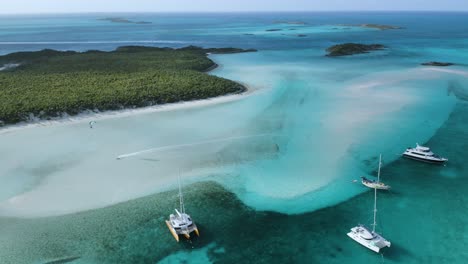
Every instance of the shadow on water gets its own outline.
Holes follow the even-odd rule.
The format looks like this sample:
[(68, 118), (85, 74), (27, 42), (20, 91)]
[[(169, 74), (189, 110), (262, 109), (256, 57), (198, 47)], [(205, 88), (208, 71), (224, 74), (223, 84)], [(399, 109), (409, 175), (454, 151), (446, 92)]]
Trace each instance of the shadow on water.
[(390, 260), (397, 263), (403, 263), (405, 259), (414, 258), (414, 255), (404, 247), (400, 246), (398, 243), (392, 242), (391, 248), (386, 249), (383, 253), (383, 257), (386, 259)]
[(49, 261), (42, 264), (63, 264), (72, 262), (76, 260), (80, 259), (80, 257), (67, 257), (65, 258)]

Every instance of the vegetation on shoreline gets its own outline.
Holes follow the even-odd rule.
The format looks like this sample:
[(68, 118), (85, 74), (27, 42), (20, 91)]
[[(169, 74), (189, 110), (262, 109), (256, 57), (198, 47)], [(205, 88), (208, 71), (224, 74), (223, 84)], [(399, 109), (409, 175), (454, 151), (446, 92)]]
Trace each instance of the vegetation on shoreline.
[(230, 53), (254, 51), (231, 48), (207, 49), (191, 46), (179, 49), (132, 46), (125, 46), (110, 52), (92, 50), (85, 52), (46, 50), (34, 52), (21, 52), (0, 56), (0, 65), (19, 64), (19, 66), (0, 72), (0, 125), (30, 120), (31, 116), (46, 119), (60, 116), (64, 113), (75, 115), (86, 110), (113, 110), (208, 98), (233, 93), (243, 92), (246, 88), (233, 81), (202, 73), (216, 64), (207, 57), (207, 53)]
[(329, 47), (326, 51), (328, 52), (327, 56), (344, 56), (356, 54), (368, 53), (371, 51), (377, 50), (381, 50), (385, 48), (385, 46), (380, 44), (373, 44), (365, 45), (367, 44), (347, 43), (343, 43), (345, 44), (340, 44)]

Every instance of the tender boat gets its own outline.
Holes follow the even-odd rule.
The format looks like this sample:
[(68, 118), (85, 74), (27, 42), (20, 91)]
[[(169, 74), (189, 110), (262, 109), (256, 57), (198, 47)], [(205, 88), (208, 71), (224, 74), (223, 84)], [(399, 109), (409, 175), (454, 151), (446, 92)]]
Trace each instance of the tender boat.
[(170, 220), (166, 220), (166, 224), (174, 238), (179, 242), (179, 235), (183, 235), (186, 239), (190, 239), (190, 235), (193, 231), (199, 237), (199, 232), (197, 227), (195, 223), (188, 214), (185, 213), (185, 209), (182, 192), (180, 181), (179, 178), (179, 187), (180, 207), (180, 211), (175, 209), (176, 214), (170, 214), (169, 219)]
[(391, 242), (387, 240), (380, 234), (375, 231), (376, 224), (377, 204), (377, 188), (374, 188), (374, 218), (372, 226), (373, 226), (372, 230), (362, 225), (359, 225), (350, 229), (352, 230), (346, 234), (355, 241), (369, 249), (377, 253), (379, 253), (382, 248), (389, 247), (391, 246)]
[(405, 152), (402, 155), (405, 157), (416, 160), (424, 162), (440, 164), (442, 164), (447, 161), (449, 160), (447, 159), (434, 154), (430, 149), (429, 147), (421, 146), (417, 143), (415, 148), (407, 148)]
[(380, 175), (381, 167), (382, 161), (381, 163), (382, 158), (380, 154), (379, 160), (378, 175), (377, 181), (369, 179), (363, 176), (361, 179), (362, 184), (366, 186), (366, 187), (384, 190), (389, 190), (391, 187), (382, 182), (380, 182)]

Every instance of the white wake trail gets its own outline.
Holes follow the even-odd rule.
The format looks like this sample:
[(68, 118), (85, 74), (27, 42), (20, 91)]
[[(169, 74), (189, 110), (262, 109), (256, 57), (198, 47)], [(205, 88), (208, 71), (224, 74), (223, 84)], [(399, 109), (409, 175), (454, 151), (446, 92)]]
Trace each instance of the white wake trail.
[(259, 134), (255, 135), (251, 135), (232, 137), (222, 138), (191, 143), (165, 146), (152, 148), (139, 151), (120, 155), (115, 158), (119, 160), (126, 158), (144, 154), (157, 151), (173, 149), (188, 147), (206, 144), (220, 142), (238, 140), (242, 139), (259, 137), (270, 136), (274, 136), (274, 134)]
[(449, 69), (433, 68), (427, 68), (424, 70), (427, 70), (439, 72), (450, 73), (459, 75), (468, 77), (468, 72), (466, 71), (453, 69)]

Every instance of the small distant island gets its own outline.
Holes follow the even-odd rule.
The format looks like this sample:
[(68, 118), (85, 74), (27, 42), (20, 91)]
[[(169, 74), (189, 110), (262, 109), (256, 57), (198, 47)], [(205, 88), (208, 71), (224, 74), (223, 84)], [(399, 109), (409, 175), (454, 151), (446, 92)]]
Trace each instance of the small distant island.
[(24, 121), (49, 119), (69, 115), (75, 115), (88, 111), (97, 111), (114, 110), (201, 99), (242, 92), (246, 90), (244, 86), (230, 80), (203, 73), (218, 66), (207, 57), (207, 53), (216, 54), (250, 52), (257, 51), (253, 49), (223, 48), (203, 48), (192, 46), (178, 49), (135, 46), (124, 46), (110, 52), (92, 50), (85, 52), (46, 50), (31, 52), (18, 52), (0, 56), (0, 65), (20, 65), (0, 72), (1, 91), (0, 96), (0, 126)]
[(119, 23), (136, 24), (152, 24), (151, 22), (143, 21), (134, 21), (119, 17), (109, 17), (107, 18), (103, 18), (97, 19), (97, 20), (113, 22), (114, 23)]
[(436, 66), (443, 67), (450, 66), (454, 65), (454, 63), (446, 62), (442, 62), (433, 61), (429, 62), (421, 63), (421, 65), (426, 66)]
[(340, 44), (329, 47), (326, 51), (329, 53), (325, 56), (332, 56), (330, 57), (339, 56), (345, 56), (357, 54), (369, 53), (370, 51), (381, 50), (385, 48), (385, 46), (380, 44), (368, 44), (348, 43), (343, 43), (345, 44)]
[(204, 52), (208, 54), (226, 54), (243, 53), (251, 52), (255, 52), (259, 51), (255, 49), (251, 49), (231, 48), (233, 47), (227, 48), (202, 48), (195, 46), (187, 46), (187, 47), (179, 49), (178, 50), (186, 51), (189, 50), (196, 51), (200, 51)]
[(284, 21), (278, 20), (280, 21), (275, 21), (272, 23), (277, 24), (282, 24), (297, 25), (305, 25), (306, 23), (307, 22), (299, 21)]
[(397, 26), (388, 25), (374, 24), (362, 24), (358, 26), (369, 28), (373, 28), (383, 30), (403, 29), (403, 27)]
[(341, 24), (338, 26), (353, 27), (357, 27), (370, 28), (382, 30), (390, 30), (399, 29), (403, 29), (403, 27), (389, 25), (375, 24)]

